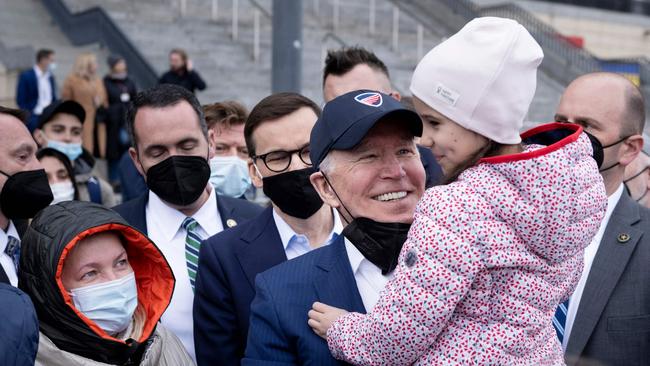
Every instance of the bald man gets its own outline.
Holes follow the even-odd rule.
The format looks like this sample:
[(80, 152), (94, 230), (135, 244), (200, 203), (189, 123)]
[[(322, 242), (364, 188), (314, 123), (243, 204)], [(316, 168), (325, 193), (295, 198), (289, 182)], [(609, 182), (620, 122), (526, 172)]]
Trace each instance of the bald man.
[(647, 153), (642, 152), (627, 167), (625, 171), (624, 182), (627, 189), (631, 197), (637, 202), (646, 208), (650, 208), (650, 194), (648, 194), (650, 187), (650, 157)]
[(623, 184), (626, 167), (636, 159), (643, 146), (642, 133), (645, 121), (645, 110), (643, 97), (639, 89), (624, 77), (610, 73), (593, 73), (579, 77), (568, 86), (562, 96), (555, 117), (556, 121), (580, 124), (603, 144), (604, 159), (600, 169), (609, 199), (607, 211), (599, 230), (585, 251), (584, 269), (575, 291), (568, 301), (558, 307), (554, 322), (568, 365), (591, 365), (597, 362), (607, 365), (650, 365), (650, 268), (650, 211), (637, 203), (626, 191)]

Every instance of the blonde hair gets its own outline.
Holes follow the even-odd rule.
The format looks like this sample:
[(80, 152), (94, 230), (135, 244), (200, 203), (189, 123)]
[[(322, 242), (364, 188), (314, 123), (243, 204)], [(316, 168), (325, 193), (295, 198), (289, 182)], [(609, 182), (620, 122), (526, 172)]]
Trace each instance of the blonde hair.
[(76, 58), (75, 63), (73, 67), (73, 73), (79, 77), (88, 78), (95, 77), (95, 75), (90, 73), (90, 67), (92, 64), (97, 65), (97, 59), (94, 53), (82, 53)]

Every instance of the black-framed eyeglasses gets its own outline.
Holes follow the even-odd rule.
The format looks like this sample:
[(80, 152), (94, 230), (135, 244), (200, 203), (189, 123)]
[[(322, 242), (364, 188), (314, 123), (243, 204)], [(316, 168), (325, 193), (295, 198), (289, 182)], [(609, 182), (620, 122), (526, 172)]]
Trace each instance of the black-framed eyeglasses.
[(310, 145), (305, 145), (299, 149), (288, 151), (281, 150), (277, 151), (274, 151), (264, 154), (252, 156), (253, 161), (260, 159), (264, 162), (265, 166), (270, 170), (274, 172), (282, 172), (290, 167), (293, 155), (297, 153), (300, 160), (305, 164), (312, 167), (312, 163), (310, 157)]

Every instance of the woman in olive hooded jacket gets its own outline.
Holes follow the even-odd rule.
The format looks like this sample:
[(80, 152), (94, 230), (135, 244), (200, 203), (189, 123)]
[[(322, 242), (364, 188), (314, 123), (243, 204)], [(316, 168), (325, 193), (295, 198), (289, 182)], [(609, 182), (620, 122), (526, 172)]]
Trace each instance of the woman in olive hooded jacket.
[[(22, 240), (19, 280), (19, 287), (32, 298), (40, 324), (40, 336), (36, 365), (60, 366), (105, 365), (193, 365), (193, 362), (176, 336), (157, 323), (172, 298), (175, 281), (173, 274), (166, 260), (157, 247), (143, 234), (129, 225), (116, 213), (102, 206), (87, 202), (69, 201), (47, 207), (35, 217)], [(86, 275), (77, 276), (91, 285), (71, 288), (65, 274), (80, 253), (85, 253), (85, 260), (113, 263), (104, 250), (89, 250), (88, 242), (100, 242), (106, 236), (123, 254), (107, 272), (112, 272), (114, 267), (123, 272), (115, 281), (100, 281)], [(115, 328), (115, 313), (122, 322), (121, 327)], [(94, 277), (99, 271), (89, 271)], [(129, 305), (121, 306), (120, 300)]]

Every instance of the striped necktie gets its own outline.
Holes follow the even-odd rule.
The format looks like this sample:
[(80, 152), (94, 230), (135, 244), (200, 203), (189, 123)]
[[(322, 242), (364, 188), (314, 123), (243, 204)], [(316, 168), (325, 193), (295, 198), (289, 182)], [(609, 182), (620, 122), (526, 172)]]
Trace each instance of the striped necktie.
[(12, 236), (8, 236), (8, 241), (5, 249), (5, 253), (11, 258), (17, 271), (18, 271), (19, 262), (20, 256), (20, 240)]
[(555, 329), (561, 345), (562, 345), (564, 337), (566, 320), (568, 309), (569, 300), (567, 299), (566, 301), (560, 304), (556, 310), (555, 315), (553, 319), (553, 325)]
[(194, 291), (196, 275), (198, 268), (198, 260), (200, 247), (202, 238), (201, 238), (196, 230), (198, 223), (193, 217), (186, 217), (181, 226), (186, 230), (185, 251), (187, 267), (191, 286)]

